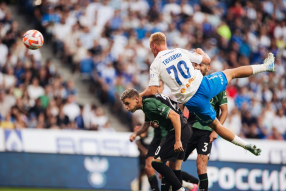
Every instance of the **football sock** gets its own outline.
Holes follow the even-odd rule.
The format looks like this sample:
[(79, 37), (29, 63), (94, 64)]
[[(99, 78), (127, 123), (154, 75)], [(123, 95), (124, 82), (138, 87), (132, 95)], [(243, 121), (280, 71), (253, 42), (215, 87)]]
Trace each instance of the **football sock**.
[(162, 177), (161, 187), (161, 191), (169, 191), (170, 187), (170, 184), (168, 183), (164, 177)]
[(208, 189), (208, 177), (206, 172), (205, 174), (203, 174), (199, 175), (200, 182), (199, 189), (200, 187), (200, 191), (207, 191)]
[(257, 65), (251, 65), (251, 66), (253, 70), (253, 74), (262, 73), (260, 72), (265, 72), (267, 69), (267, 65), (265, 64), (259, 64)]
[(156, 175), (154, 175), (150, 177), (149, 176), (148, 180), (150, 184), (151, 188), (152, 191), (159, 191), (158, 181)]
[(198, 184), (198, 182), (199, 180), (191, 175), (184, 171), (181, 171), (182, 179), (183, 180), (187, 182), (193, 183), (194, 184)]
[[(182, 184), (182, 179), (181, 170), (173, 170), (174, 173), (178, 179), (181, 184)], [(176, 191), (176, 189), (172, 187), (172, 191)]]
[(233, 144), (240, 146), (244, 148), (245, 148), (248, 143), (247, 142), (243, 140), (239, 137), (236, 135), (235, 135), (234, 139), (232, 141)]
[(187, 182), (183, 180), (182, 182), (182, 186), (190, 190), (194, 188), (194, 187), (193, 183)]
[(181, 188), (182, 186), (182, 185), (172, 170), (167, 166), (164, 163), (160, 162), (152, 161), (152, 167), (164, 177), (170, 185), (172, 185), (173, 188), (177, 190)]

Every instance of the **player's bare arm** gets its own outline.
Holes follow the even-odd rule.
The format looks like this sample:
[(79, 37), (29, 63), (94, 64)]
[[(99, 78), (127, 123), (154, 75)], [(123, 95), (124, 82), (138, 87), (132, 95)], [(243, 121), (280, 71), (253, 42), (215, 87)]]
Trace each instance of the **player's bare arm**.
[(148, 97), (146, 96), (151, 96), (156, 94), (158, 90), (158, 86), (150, 86), (142, 92), (140, 94), (141, 97), (145, 96)]
[(129, 138), (132, 143), (136, 138), (138, 136), (147, 131), (149, 127), (149, 122), (145, 122), (143, 126), (141, 126), (141, 128), (136, 132), (129, 136), (131, 137)]
[(180, 115), (175, 112), (172, 110), (170, 110), (168, 117), (168, 119), (170, 119), (173, 125), (175, 132), (175, 142), (174, 149), (177, 153), (178, 152), (184, 151), (182, 146), (181, 139), (181, 124)]
[(210, 58), (201, 48), (196, 48), (198, 49), (194, 49), (193, 51), (198, 54), (202, 56), (202, 58), (203, 58), (201, 63), (204, 64), (210, 64), (211, 63), (211, 59)]
[(223, 104), (225, 105), (221, 105), (220, 108), (221, 113), (219, 117), (219, 120), (222, 125), (223, 125), (228, 115), (228, 109), (227, 104)]

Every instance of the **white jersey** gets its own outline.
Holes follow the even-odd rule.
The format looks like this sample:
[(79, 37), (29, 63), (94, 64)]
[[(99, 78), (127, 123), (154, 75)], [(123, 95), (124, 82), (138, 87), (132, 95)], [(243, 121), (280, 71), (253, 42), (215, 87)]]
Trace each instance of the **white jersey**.
[(202, 74), (199, 70), (195, 70), (192, 64), (192, 62), (199, 64), (202, 62), (202, 56), (194, 52), (179, 48), (171, 50), (160, 51), (151, 65), (150, 70), (150, 77), (149, 86), (159, 86), (160, 79), (169, 87), (172, 92), (172, 94), (176, 97), (178, 102), (182, 103), (186, 103), (196, 92), (200, 85), (203, 78)]

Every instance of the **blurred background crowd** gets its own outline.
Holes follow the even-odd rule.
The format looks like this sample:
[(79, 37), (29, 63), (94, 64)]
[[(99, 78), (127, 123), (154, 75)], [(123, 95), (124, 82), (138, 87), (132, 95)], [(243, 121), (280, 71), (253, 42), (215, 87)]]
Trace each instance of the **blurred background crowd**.
[[(109, 106), (116, 117), (132, 119), (132, 125), (143, 122), (141, 114), (131, 116), (122, 106), (118, 96), (127, 88), (133, 87), (140, 91), (144, 90), (148, 86), (149, 76), (149, 68), (154, 58), (149, 49), (149, 37), (151, 33), (160, 31), (166, 34), (169, 48), (184, 48), (189, 50), (200, 47), (212, 58), (211, 72), (252, 64), (261, 64), (269, 52), (274, 53), (276, 58), (276, 73), (262, 73), (249, 78), (239, 79), (229, 84), (227, 90), (229, 114), (225, 126), (241, 136), (248, 138), (286, 140), (286, 91), (285, 87), (286, 45), (286, 1), (274, 0), (255, 0), (251, 1), (241, 0), (167, 0), (36, 0), (19, 0), (20, 10), (25, 12), (29, 19), (43, 34), (45, 38), (45, 43), (50, 43), (56, 57), (69, 66), (74, 73), (78, 73), (92, 82), (91, 88), (102, 102)], [(13, 20), (3, 2), (0, 8), (0, 29), (1, 33), (0, 58), (1, 72), (0, 81), (2, 88), (0, 98), (1, 112), (2, 123), (6, 123), (6, 127), (71, 128), (80, 128), (97, 129), (102, 126), (108, 126), (108, 120), (100, 108), (93, 106), (88, 106), (87, 111), (94, 111), (95, 121), (88, 113), (84, 116), (84, 108), (76, 103), (77, 92), (74, 88), (72, 80), (63, 82), (50, 61), (40, 63), (41, 55), (40, 51), (34, 51), (26, 50), (21, 42), (21, 34), (17, 29), (17, 22)], [(163, 93), (171, 96), (170, 92), (167, 87)], [(86, 117), (88, 125), (81, 124)]]
[(5, 2), (0, 4), (0, 109), (0, 126), (3, 128), (15, 129), (28, 128), (41, 128), (60, 129), (80, 129), (105, 130), (109, 125), (107, 117), (105, 116), (102, 108), (95, 105), (81, 105), (77, 104), (77, 97), (78, 93), (73, 80), (63, 81), (51, 59), (47, 59), (44, 63), (42, 57), (41, 50), (29, 50), (22, 44), (22, 37), (25, 31), (18, 30), (18, 22), (13, 20), (11, 13)]

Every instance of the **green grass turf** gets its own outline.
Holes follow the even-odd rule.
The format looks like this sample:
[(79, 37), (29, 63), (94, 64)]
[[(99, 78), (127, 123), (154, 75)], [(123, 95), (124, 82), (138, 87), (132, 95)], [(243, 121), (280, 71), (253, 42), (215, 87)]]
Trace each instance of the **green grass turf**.
[[(37, 188), (0, 188), (0, 191), (107, 191), (109, 190), (88, 190), (72, 189), (53, 189)], [(109, 191), (112, 191), (110, 189)]]

